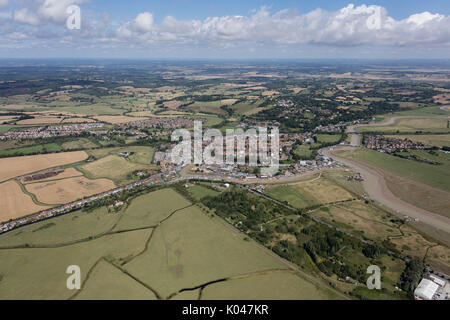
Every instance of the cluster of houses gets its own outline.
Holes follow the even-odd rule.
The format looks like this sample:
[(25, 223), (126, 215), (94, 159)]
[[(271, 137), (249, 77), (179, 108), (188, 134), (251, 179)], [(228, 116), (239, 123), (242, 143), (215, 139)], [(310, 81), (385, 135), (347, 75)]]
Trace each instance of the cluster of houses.
[(332, 133), (337, 133), (341, 132), (346, 129), (347, 126), (351, 124), (352, 123), (346, 122), (340, 122), (336, 124), (332, 124), (326, 125), (327, 126), (321, 125), (317, 126), (314, 130), (315, 132)]
[(51, 126), (35, 128), (31, 128), (23, 130), (12, 130), (0, 135), (0, 140), (10, 140), (33, 139), (38, 139), (56, 137), (69, 136), (73, 136), (80, 135), (82, 132), (103, 127), (103, 123), (83, 123), (77, 124), (55, 126)]
[[(118, 125), (121, 129), (134, 128), (144, 129), (149, 128), (175, 129), (182, 128), (189, 128), (194, 126), (194, 119), (190, 118), (178, 117), (174, 117), (172, 118), (152, 118), (124, 123)], [(205, 120), (199, 119), (197, 121), (203, 121)]]
[(425, 149), (429, 148), (429, 147), (419, 142), (414, 142), (406, 138), (402, 139), (387, 137), (380, 135), (368, 135), (366, 138), (365, 148), (371, 149), (387, 153), (392, 153), (408, 149)]

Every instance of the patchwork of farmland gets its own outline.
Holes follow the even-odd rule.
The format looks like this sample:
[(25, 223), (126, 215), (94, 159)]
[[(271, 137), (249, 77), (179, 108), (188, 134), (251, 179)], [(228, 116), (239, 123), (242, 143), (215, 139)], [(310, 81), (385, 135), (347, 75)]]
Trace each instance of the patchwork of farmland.
[[(286, 292), (275, 298), (300, 299), (307, 298), (332, 299), (343, 298), (320, 281), (311, 282), (301, 276), (278, 258), (227, 226), (221, 219), (211, 217), (171, 189), (164, 189), (136, 197), (129, 205), (118, 212), (102, 207), (91, 212), (77, 211), (70, 214), (24, 227), (0, 236), (0, 270), (1, 278), (0, 299), (173, 299), (190, 296), (195, 299), (221, 299), (231, 292), (238, 292), (243, 299), (274, 298), (272, 292)], [(82, 289), (77, 291), (68, 290), (66, 286), (66, 267), (74, 264), (80, 266), (82, 273)], [(248, 290), (241, 290), (244, 285)]]

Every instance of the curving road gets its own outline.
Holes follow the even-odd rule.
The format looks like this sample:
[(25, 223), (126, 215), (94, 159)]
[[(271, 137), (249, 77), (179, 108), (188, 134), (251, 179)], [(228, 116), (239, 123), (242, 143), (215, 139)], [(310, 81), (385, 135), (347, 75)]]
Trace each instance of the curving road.
[(350, 150), (355, 148), (345, 146), (340, 146), (338, 147), (323, 149), (321, 153), (343, 163), (361, 174), (364, 179), (362, 183), (365, 190), (371, 199), (378, 203), (387, 207), (400, 216), (406, 215), (410, 217), (419, 219), (422, 222), (443, 231), (450, 233), (450, 219), (448, 218), (420, 208), (404, 201), (394, 195), (389, 189), (382, 174), (373, 168), (361, 163), (338, 156), (333, 152), (340, 150)]

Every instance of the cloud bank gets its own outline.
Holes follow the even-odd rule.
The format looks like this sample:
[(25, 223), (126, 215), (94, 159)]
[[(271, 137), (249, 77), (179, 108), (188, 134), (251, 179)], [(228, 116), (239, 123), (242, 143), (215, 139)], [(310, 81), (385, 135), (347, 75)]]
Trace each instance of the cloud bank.
[[(421, 12), (400, 20), (393, 19), (384, 7), (373, 5), (349, 5), (337, 11), (329, 11), (317, 9), (303, 14), (291, 8), (272, 13), (268, 7), (263, 7), (246, 16), (214, 16), (201, 20), (180, 20), (170, 15), (163, 18), (161, 22), (156, 23), (152, 12), (139, 12), (133, 20), (112, 23), (107, 15), (83, 11), (84, 0), (26, 0), (18, 1), (14, 4), (7, 0), (0, 0), (0, 40), (11, 40), (11, 46), (18, 45), (31, 47), (44, 38), (48, 46), (67, 45), (71, 43), (87, 47), (104, 46), (131, 48), (151, 48), (169, 46), (228, 48), (246, 44), (250, 46), (263, 46), (300, 47), (304, 45), (339, 47), (371, 46), (404, 47), (450, 47), (450, 17), (437, 13)], [(66, 8), (71, 5), (79, 5), (82, 9), (83, 29), (75, 31), (64, 28), (67, 17)]]

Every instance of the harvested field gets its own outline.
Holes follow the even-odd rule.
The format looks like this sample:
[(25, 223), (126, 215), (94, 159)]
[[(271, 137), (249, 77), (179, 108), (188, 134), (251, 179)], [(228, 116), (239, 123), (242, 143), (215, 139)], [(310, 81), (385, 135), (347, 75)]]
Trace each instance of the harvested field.
[(94, 118), (100, 121), (109, 123), (113, 124), (117, 124), (130, 122), (142, 120), (146, 120), (147, 118), (138, 117), (118, 116), (97, 116)]
[(164, 92), (176, 90), (176, 87), (174, 86), (164, 86), (156, 88), (157, 91), (160, 92)]
[(164, 102), (164, 106), (170, 109), (176, 109), (186, 102), (179, 101), (173, 100), (175, 101), (168, 101)]
[(25, 125), (44, 124), (54, 124), (59, 123), (64, 119), (61, 117), (55, 117), (49, 116), (51, 117), (39, 117), (31, 119), (27, 119), (23, 120), (17, 122), (18, 125)]
[(270, 96), (279, 94), (279, 92), (277, 91), (271, 91), (267, 90), (269, 91), (264, 91), (262, 92), (262, 96)]
[(2, 124), (6, 122), (8, 122), (17, 118), (17, 116), (0, 116), (0, 124)]
[(74, 168), (68, 168), (66, 169), (60, 173), (57, 174), (57, 175), (46, 178), (30, 181), (24, 181), (24, 179), (22, 179), (22, 183), (31, 183), (47, 181), (52, 180), (63, 179), (67, 178), (83, 176), (81, 175), (83, 174)]
[(442, 94), (440, 94), (433, 97), (435, 103), (445, 104), (449, 104), (450, 102), (450, 94), (446, 93)]
[(68, 164), (84, 160), (89, 156), (83, 151), (76, 151), (74, 152), (70, 152), (38, 155), (6, 158), (0, 159), (0, 181), (2, 181), (15, 177), (49, 168)]
[(54, 204), (65, 204), (85, 197), (103, 192), (114, 188), (115, 186), (111, 180), (103, 179), (91, 180), (84, 177), (75, 177), (59, 180), (50, 181), (27, 184), (25, 188), (36, 196), (39, 201), (43, 203)]
[(23, 193), (19, 185), (14, 181), (9, 181), (0, 184), (0, 195), (1, 193), (0, 202), (0, 221), (6, 221), (17, 218), (36, 212), (46, 209), (47, 207), (36, 205), (33, 201), (31, 197)]
[(225, 105), (232, 105), (238, 101), (238, 99), (222, 99), (220, 102), (220, 103), (222, 106)]
[(2, 109), (9, 110), (9, 109), (13, 110), (30, 109), (41, 108), (41, 107), (36, 105), (32, 105), (14, 104), (9, 104), (7, 105), (0, 105), (0, 109)]
[(95, 120), (88, 118), (66, 118), (61, 122), (64, 123), (84, 123), (95, 122)]

